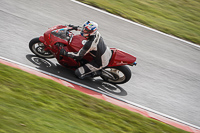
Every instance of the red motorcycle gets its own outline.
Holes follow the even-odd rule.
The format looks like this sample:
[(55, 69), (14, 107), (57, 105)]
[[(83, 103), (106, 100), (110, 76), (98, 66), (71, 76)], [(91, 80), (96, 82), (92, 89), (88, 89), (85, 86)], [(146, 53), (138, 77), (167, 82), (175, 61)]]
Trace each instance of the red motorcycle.
[[(93, 60), (93, 56), (89, 53), (84, 56), (83, 59), (79, 60), (75, 60), (69, 57), (64, 57), (60, 60), (59, 52), (61, 48), (64, 48), (66, 51), (71, 52), (77, 52), (82, 48), (86, 41), (86, 38), (82, 37), (80, 34), (76, 35), (70, 31), (66, 32), (67, 36), (66, 39), (62, 39), (53, 35), (51, 32), (58, 29), (67, 28), (68, 26), (61, 25), (57, 25), (53, 27), (48, 29), (44, 34), (45, 35), (35, 38), (34, 38), (30, 41), (29, 46), (30, 50), (36, 55), (43, 58), (56, 58), (59, 63), (60, 64), (65, 67), (70, 68), (74, 70), (79, 67)], [(121, 84), (126, 82), (130, 80), (131, 76), (131, 71), (127, 65), (128, 65), (132, 66), (137, 64), (135, 63), (136, 59), (137, 58), (125, 52), (115, 48), (111, 48), (112, 54), (112, 56), (108, 65), (108, 66), (102, 69), (102, 73), (100, 76), (103, 80), (114, 84)]]

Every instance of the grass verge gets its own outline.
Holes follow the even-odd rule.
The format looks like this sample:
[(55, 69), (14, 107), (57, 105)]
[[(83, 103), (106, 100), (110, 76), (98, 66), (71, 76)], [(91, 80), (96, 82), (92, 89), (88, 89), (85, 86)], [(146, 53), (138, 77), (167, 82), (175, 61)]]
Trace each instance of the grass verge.
[(200, 1), (198, 0), (77, 0), (79, 1), (96, 7), (105, 10), (109, 12), (136, 22), (158, 30), (178, 37), (192, 42), (200, 45)]
[(141, 115), (127, 110), (98, 99), (92, 97), (70, 88), (66, 87), (51, 80), (35, 76), (17, 69), (13, 68), (0, 64), (0, 133), (67, 133), (65, 132), (74, 133), (136, 133), (185, 133), (186, 131), (171, 126), (143, 116)]

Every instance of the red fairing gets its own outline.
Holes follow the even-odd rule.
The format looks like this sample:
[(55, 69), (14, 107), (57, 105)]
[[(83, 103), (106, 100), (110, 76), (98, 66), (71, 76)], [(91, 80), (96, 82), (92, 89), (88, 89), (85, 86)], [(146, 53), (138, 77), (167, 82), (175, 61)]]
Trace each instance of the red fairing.
[(113, 52), (113, 54), (109, 64), (108, 67), (117, 66), (127, 65), (130, 64), (134, 63), (136, 61), (136, 57), (133, 56), (121, 50), (115, 48), (111, 48), (111, 49)]
[(39, 39), (43, 44), (45, 42), (44, 37), (45, 36), (40, 36)]
[(83, 46), (82, 41), (87, 39), (85, 38), (80, 35), (75, 35), (72, 40), (70, 44), (70, 48), (71, 52), (76, 52), (80, 50)]
[(65, 44), (68, 44), (68, 42), (55, 36), (51, 34), (51, 32), (57, 29), (66, 28), (68, 27), (66, 26), (60, 25), (56, 25), (58, 26), (55, 26), (51, 28), (48, 29), (44, 34), (44, 38), (46, 42), (46, 44), (50, 45), (54, 45), (57, 41), (58, 42)]
[[(59, 41), (63, 41), (63, 40), (59, 38), (54, 38), (56, 37), (51, 34), (52, 31), (58, 29), (65, 28), (68, 26), (59, 25), (57, 25), (53, 27), (48, 29), (44, 34), (44, 36), (40, 36), (39, 40), (46, 45), (50, 45), (48, 44), (52, 45)], [(67, 42), (65, 41), (64, 41), (65, 43)]]

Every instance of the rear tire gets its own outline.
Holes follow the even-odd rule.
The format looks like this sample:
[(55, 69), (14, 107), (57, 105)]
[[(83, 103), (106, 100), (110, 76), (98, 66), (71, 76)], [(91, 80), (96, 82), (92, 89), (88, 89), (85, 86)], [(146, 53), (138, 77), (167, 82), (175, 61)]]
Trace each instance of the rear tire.
[(29, 49), (36, 55), (43, 58), (54, 58), (54, 55), (49, 51), (44, 51), (45, 46), (39, 39), (39, 37), (35, 38), (33, 38), (29, 43)]
[[(126, 66), (117, 66), (115, 67), (109, 68), (105, 68), (103, 69), (101, 77), (104, 81), (115, 84), (121, 84), (125, 83), (129, 81), (131, 77), (131, 70)], [(113, 76), (108, 76), (108, 74), (111, 75)]]

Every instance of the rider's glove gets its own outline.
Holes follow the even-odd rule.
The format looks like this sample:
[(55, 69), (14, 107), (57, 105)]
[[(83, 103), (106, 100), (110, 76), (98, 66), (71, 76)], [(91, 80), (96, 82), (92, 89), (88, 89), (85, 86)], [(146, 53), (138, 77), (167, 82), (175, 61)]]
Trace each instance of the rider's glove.
[(74, 26), (73, 29), (77, 31), (79, 27), (80, 26)]
[(79, 26), (75, 26), (70, 24), (67, 26), (71, 28), (70, 30), (78, 30)]

